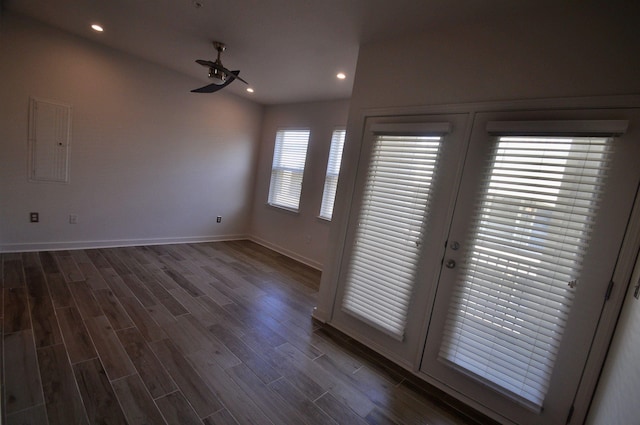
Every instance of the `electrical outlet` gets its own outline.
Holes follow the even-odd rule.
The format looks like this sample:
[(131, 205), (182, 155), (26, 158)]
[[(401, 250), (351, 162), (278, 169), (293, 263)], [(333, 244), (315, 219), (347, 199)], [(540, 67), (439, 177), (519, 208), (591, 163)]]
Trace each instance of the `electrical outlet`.
[(37, 212), (30, 212), (30, 222), (33, 223), (38, 223), (39, 221), (39, 213)]
[(217, 223), (221, 223), (222, 219), (222, 218), (221, 216), (217, 216), (216, 221)]
[(75, 214), (70, 214), (69, 217), (69, 224), (77, 224), (78, 220), (78, 216)]

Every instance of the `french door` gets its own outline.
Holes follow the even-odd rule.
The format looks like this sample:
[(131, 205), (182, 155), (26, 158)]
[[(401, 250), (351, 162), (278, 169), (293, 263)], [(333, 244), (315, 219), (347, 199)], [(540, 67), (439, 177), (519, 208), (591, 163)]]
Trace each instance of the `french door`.
[(356, 191), (347, 237), (349, 247), (340, 274), (332, 323), (344, 331), (358, 336), (364, 342), (406, 367), (412, 367), (419, 358), (424, 337), (424, 322), (412, 319), (427, 311), (435, 293), (433, 283), (437, 278), (447, 236), (450, 214), (455, 197), (454, 189), (464, 154), (468, 115), (463, 114), (381, 118), (367, 120)]
[[(357, 183), (359, 201), (349, 225), (348, 252), (341, 271), (332, 322), (390, 357), (412, 368), (458, 396), (482, 406), (503, 421), (522, 424), (566, 423), (584, 368), (616, 262), (640, 176), (636, 162), (640, 155), (638, 135), (626, 129), (634, 118), (630, 111), (538, 111), (475, 114), (470, 134), (432, 131), (436, 150), (451, 142), (449, 153), (437, 151), (428, 180), (409, 183), (392, 175), (380, 183), (375, 163), (389, 160), (384, 155), (393, 129), (403, 145), (418, 147), (418, 140), (407, 139), (416, 132), (369, 124), (370, 146), (362, 152), (369, 165)], [(426, 190), (408, 193), (414, 201), (409, 210), (418, 211), (411, 231), (399, 217), (407, 210), (395, 211), (398, 201), (395, 183), (405, 188), (414, 184)], [(455, 128), (464, 128), (466, 116), (460, 115)], [(418, 164), (407, 173), (420, 174), (423, 167)], [(401, 163), (410, 168), (412, 161), (402, 156)], [(401, 241), (399, 245), (391, 244), (393, 237)]]

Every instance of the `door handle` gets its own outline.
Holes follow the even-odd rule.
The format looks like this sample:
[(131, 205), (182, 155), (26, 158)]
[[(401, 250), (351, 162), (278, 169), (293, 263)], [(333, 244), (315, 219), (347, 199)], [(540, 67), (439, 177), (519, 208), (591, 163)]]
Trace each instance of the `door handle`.
[(450, 259), (445, 262), (445, 267), (451, 269), (455, 268), (456, 264), (455, 260), (451, 259)]

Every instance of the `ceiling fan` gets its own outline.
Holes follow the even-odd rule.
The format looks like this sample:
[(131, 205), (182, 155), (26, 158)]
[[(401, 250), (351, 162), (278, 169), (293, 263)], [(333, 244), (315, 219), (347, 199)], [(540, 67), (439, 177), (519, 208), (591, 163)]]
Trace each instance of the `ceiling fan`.
[(223, 66), (220, 58), (221, 54), (226, 48), (225, 44), (220, 42), (215, 41), (212, 43), (217, 52), (217, 58), (215, 62), (200, 59), (196, 60), (196, 63), (209, 68), (208, 77), (213, 80), (213, 83), (197, 89), (191, 90), (191, 92), (202, 93), (213, 93), (227, 86), (236, 79), (248, 84), (246, 81), (239, 76), (240, 71), (238, 70), (231, 71)]

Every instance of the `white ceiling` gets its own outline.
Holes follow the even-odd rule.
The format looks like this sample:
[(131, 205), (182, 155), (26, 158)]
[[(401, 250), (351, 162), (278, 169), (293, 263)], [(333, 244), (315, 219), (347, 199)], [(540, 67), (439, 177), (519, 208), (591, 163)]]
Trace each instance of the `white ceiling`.
[[(4, 0), (5, 9), (25, 15), (86, 38), (126, 52), (201, 80), (203, 86), (207, 83), (207, 69), (195, 64), (195, 59), (215, 59), (215, 53), (210, 41), (218, 40), (228, 44), (222, 59), (226, 68), (242, 70), (240, 75), (256, 90), (253, 94), (246, 93), (244, 84), (235, 82), (225, 89), (263, 104), (274, 104), (349, 98), (351, 94), (359, 45), (367, 42), (404, 36), (440, 26), (461, 26), (467, 24), (489, 22), (497, 17), (514, 17), (537, 10), (558, 0), (55, 0)], [(106, 30), (102, 33), (96, 33), (89, 29), (90, 23), (100, 23)], [(340, 71), (347, 74), (347, 80), (340, 81), (334, 76)]]

